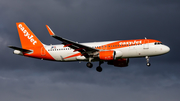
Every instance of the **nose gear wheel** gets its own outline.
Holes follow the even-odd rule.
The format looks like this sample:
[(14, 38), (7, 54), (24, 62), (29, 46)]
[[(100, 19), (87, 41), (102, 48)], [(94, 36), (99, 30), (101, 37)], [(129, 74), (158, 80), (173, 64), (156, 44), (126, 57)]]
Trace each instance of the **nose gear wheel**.
[(147, 56), (145, 57), (147, 62), (146, 64), (148, 67), (152, 64), (149, 63), (149, 57)]

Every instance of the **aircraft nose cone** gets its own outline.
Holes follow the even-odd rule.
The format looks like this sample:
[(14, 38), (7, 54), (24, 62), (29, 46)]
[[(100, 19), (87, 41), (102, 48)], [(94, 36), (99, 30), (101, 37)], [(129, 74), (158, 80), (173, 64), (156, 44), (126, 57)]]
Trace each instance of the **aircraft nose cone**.
[(163, 49), (165, 53), (168, 53), (170, 50), (171, 49), (167, 46), (166, 45)]

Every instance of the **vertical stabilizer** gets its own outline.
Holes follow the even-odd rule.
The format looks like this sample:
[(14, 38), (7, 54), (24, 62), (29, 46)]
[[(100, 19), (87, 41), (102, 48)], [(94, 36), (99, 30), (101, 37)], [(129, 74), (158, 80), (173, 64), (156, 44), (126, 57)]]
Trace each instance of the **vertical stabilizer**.
[(41, 42), (34, 34), (27, 26), (24, 22), (18, 22), (17, 24), (16, 22), (18, 32), (19, 34), (20, 39), (22, 47), (22, 48), (27, 49), (32, 47), (43, 46), (43, 44)]

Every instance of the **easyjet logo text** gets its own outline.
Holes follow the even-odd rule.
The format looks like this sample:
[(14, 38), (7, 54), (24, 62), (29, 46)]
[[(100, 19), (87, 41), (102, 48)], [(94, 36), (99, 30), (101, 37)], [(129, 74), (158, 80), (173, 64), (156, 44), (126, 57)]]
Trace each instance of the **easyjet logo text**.
[(36, 39), (35, 41), (33, 37), (35, 36), (29, 34), (29, 32), (21, 25), (23, 24), (19, 24), (18, 26), (24, 34), (24, 36), (28, 38), (33, 45), (34, 45), (37, 43)]
[(138, 44), (142, 44), (142, 41), (140, 41), (142, 40), (138, 41), (134, 40), (136, 41), (126, 42), (121, 42), (118, 44), (123, 45), (129, 45), (134, 44), (132, 45)]

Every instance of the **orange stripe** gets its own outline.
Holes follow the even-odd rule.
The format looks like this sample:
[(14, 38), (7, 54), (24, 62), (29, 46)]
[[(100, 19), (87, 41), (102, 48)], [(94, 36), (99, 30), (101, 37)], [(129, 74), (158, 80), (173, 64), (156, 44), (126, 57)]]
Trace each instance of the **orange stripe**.
[(68, 44), (66, 45), (63, 46), (66, 47), (73, 45), (74, 44)]
[(109, 50), (114, 49), (127, 47), (141, 44), (145, 44), (150, 43), (159, 42), (161, 41), (150, 39), (138, 39), (136, 40), (127, 40), (119, 41), (111, 43), (104, 45), (101, 46), (96, 48), (96, 49)]

